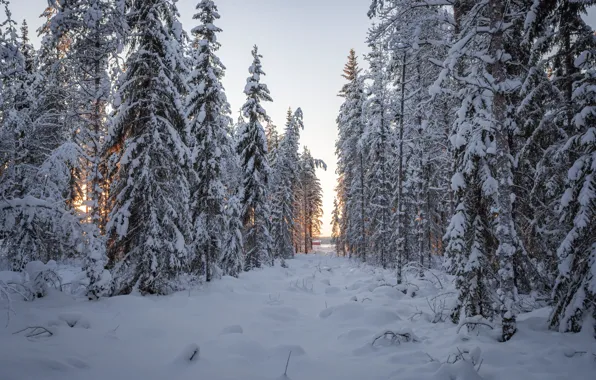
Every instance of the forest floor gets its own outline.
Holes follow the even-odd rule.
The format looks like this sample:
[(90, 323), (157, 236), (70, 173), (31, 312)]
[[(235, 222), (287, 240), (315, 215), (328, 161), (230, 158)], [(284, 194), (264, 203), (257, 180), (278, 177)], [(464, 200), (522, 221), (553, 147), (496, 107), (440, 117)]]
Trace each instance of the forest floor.
[[(32, 302), (13, 301), (14, 313), (7, 326), (5, 312), (0, 317), (0, 380), (42, 379), (47, 380), (272, 380), (281, 379), (304, 380), (419, 380), (430, 379), (453, 380), (501, 379), (506, 380), (593, 379), (596, 372), (596, 344), (591, 333), (561, 334), (546, 329), (548, 309), (542, 308), (519, 316), (519, 330), (510, 342), (497, 342), (498, 328), (479, 326), (470, 333), (447, 320), (448, 309), (455, 297), (451, 279), (437, 271), (427, 272), (424, 279), (418, 278), (416, 271), (408, 272), (408, 286), (396, 287), (393, 273), (332, 256), (328, 246), (317, 254), (298, 255), (284, 268), (278, 266), (241, 274), (239, 279), (227, 277), (198, 289), (165, 297), (144, 297), (133, 295), (102, 299), (94, 302), (57, 292)], [(17, 332), (29, 326), (45, 327), (52, 335), (41, 329)], [(73, 269), (61, 268), (64, 276), (72, 275)]]

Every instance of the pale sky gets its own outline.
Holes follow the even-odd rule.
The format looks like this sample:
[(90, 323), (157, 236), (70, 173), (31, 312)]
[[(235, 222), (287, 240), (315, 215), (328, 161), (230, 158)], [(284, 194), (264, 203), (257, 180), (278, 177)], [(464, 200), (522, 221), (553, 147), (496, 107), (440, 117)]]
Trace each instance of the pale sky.
[[(234, 112), (233, 119), (237, 119), (239, 110), (245, 99), (243, 91), (252, 58), (250, 54), (253, 45), (257, 44), (263, 57), (262, 64), (267, 75), (261, 82), (268, 84), (274, 102), (264, 104), (265, 108), (282, 133), (288, 107), (301, 107), (304, 113), (305, 129), (302, 134), (301, 143), (309, 147), (314, 157), (323, 159), (328, 166), (327, 172), (319, 169), (318, 173), (324, 192), (323, 236), (330, 236), (330, 223), (336, 177), (336, 161), (334, 144), (337, 137), (337, 129), (335, 121), (342, 99), (336, 96), (345, 81), (341, 76), (350, 49), (354, 47), (361, 58), (367, 49), (364, 41), (370, 23), (366, 15), (370, 0), (216, 0), (221, 16), (217, 25), (224, 30), (218, 38), (222, 46), (219, 55), (227, 70), (224, 84), (228, 98)], [(42, 22), (39, 18), (48, 0), (11, 0), (11, 7), (15, 20), (27, 19), (32, 35)], [(192, 18), (198, 0), (178, 0), (178, 6), (184, 27), (188, 32), (195, 24)]]

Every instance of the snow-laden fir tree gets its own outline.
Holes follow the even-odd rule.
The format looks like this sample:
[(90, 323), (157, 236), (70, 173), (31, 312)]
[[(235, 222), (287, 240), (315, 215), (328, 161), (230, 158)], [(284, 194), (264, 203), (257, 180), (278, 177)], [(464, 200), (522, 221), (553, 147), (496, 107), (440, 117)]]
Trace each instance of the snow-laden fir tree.
[(265, 101), (272, 101), (269, 90), (265, 84), (261, 83), (261, 77), (265, 75), (262, 69), (261, 60), (262, 56), (258, 53), (258, 49), (256, 45), (252, 50), (253, 62), (249, 69), (249, 75), (244, 91), (248, 99), (242, 107), (242, 114), (246, 121), (240, 125), (237, 139), (237, 151), (240, 157), (240, 162), (242, 170), (243, 198), (242, 197), (244, 230), (243, 236), (245, 251), (245, 270), (261, 267), (264, 264), (272, 264), (273, 259), (272, 248), (272, 240), (270, 234), (270, 213), (269, 198), (267, 192), (268, 188), (270, 172), (267, 156), (268, 152), (265, 131), (262, 123), (269, 122), (270, 119), (261, 103)]
[(226, 239), (227, 226), (229, 217), (235, 217), (234, 212), (225, 213), (227, 193), (224, 175), (224, 160), (232, 154), (233, 148), (232, 141), (229, 135), (230, 110), (221, 81), (224, 75), (225, 68), (216, 54), (220, 46), (216, 35), (222, 31), (213, 23), (220, 17), (216, 6), (212, 0), (202, 0), (197, 6), (197, 13), (192, 18), (199, 21), (200, 25), (192, 29), (195, 47), (192, 52), (192, 69), (189, 81), (189, 94), (187, 100), (187, 114), (190, 124), (190, 139), (192, 174), (191, 206), (194, 223), (194, 232), (193, 251), (194, 261), (192, 269), (194, 273), (205, 276), (206, 281), (211, 281), (215, 266), (221, 263), (232, 264), (231, 268), (223, 268), (224, 274), (237, 273), (236, 258), (226, 258), (221, 256), (238, 254), (237, 248), (229, 252), (223, 250)]
[[(63, 59), (69, 68), (69, 80), (75, 82), (76, 86), (70, 86), (68, 93), (69, 102), (68, 123), (73, 126), (73, 142), (77, 144), (81, 153), (77, 169), (72, 171), (77, 191), (75, 202), (89, 220), (96, 225), (94, 234), (99, 235), (99, 229), (105, 226), (107, 186), (102, 168), (102, 157), (101, 152), (107, 131), (107, 107), (112, 97), (112, 84), (109, 71), (111, 64), (117, 61), (117, 56), (121, 49), (121, 37), (125, 29), (122, 16), (115, 2), (104, 0), (69, 0), (63, 2), (49, 22), (49, 28), (68, 37), (68, 46), (65, 50)], [(92, 250), (86, 259), (85, 268), (90, 279), (89, 292), (90, 296), (95, 297), (106, 291), (108, 286), (103, 274), (107, 258), (92, 253), (98, 251)], [(102, 283), (98, 290), (96, 283)]]
[[(453, 315), (456, 320), (462, 311), (467, 317), (477, 315), (492, 318), (495, 311), (502, 320), (502, 341), (508, 341), (516, 331), (515, 317), (517, 297), (516, 275), (516, 258), (525, 254), (524, 246), (518, 237), (518, 226), (512, 212), (516, 197), (514, 190), (512, 142), (517, 125), (514, 109), (516, 92), (520, 88), (523, 74), (518, 67), (525, 57), (514, 32), (521, 32), (530, 5), (522, 1), (506, 4), (496, 0), (474, 2), (459, 9), (463, 21), (456, 41), (450, 50), (441, 78), (448, 73), (463, 86), (460, 93), (462, 101), (451, 142), (458, 151), (456, 172), (453, 178), (453, 188), (458, 194), (458, 206), (447, 233), (448, 253), (456, 262), (459, 300)], [(494, 303), (498, 307), (486, 307)]]
[(344, 222), (340, 233), (348, 251), (365, 262), (366, 259), (365, 202), (365, 148), (361, 140), (364, 130), (362, 111), (364, 99), (363, 90), (364, 92), (363, 78), (360, 74), (356, 53), (352, 48), (348, 57), (348, 62), (345, 67), (343, 77), (348, 81), (341, 90), (340, 94), (344, 99), (337, 121), (338, 127), (338, 139), (336, 143), (336, 154), (338, 158), (337, 173), (339, 178), (337, 193), (343, 206), (342, 215)]
[(125, 294), (137, 289), (144, 294), (164, 294), (172, 291), (172, 280), (187, 270), (189, 263), (187, 243), (191, 230), (190, 214), (188, 202), (190, 195), (188, 180), (188, 155), (184, 139), (187, 129), (183, 100), (186, 70), (182, 47), (184, 36), (174, 2), (170, 0), (136, 0), (128, 3), (127, 19), (131, 32), (127, 47), (126, 71), (120, 80), (115, 102), (115, 118), (108, 135), (105, 151), (112, 165), (117, 168), (111, 182), (110, 199), (111, 211), (107, 231), (109, 240), (108, 249), (114, 276), (113, 294)]
[(273, 239), (275, 256), (284, 259), (292, 258), (295, 253), (294, 237), (296, 230), (295, 225), (296, 193), (298, 189), (299, 157), (299, 144), (300, 130), (304, 128), (302, 111), (299, 107), (293, 115), (289, 109), (284, 135), (278, 148), (273, 168), (272, 189), (272, 225), (271, 234)]
[(391, 55), (385, 61), (386, 70), (397, 86), (392, 102), (394, 113), (391, 117), (396, 120), (396, 154), (392, 157), (396, 183), (394, 209), (402, 211), (393, 213), (395, 229), (394, 239), (397, 243), (396, 252), (403, 258), (398, 263), (398, 279), (402, 262), (417, 259), (422, 265), (432, 252), (441, 253), (441, 240), (449, 211), (449, 193), (448, 188), (451, 157), (448, 148), (448, 133), (452, 118), (453, 96), (447, 92), (431, 95), (434, 82), (440, 72), (440, 67), (437, 63), (444, 59), (453, 34), (450, 24), (452, 16), (444, 7), (431, 4), (422, 8), (417, 0), (372, 1), (369, 16), (376, 21), (368, 34), (368, 44), (383, 46)]
[(365, 180), (368, 207), (367, 212), (367, 228), (370, 232), (368, 254), (369, 252), (369, 262), (374, 262), (385, 268), (394, 261), (393, 254), (395, 250), (392, 237), (394, 228), (392, 223), (393, 205), (393, 176), (394, 170), (393, 159), (395, 142), (391, 128), (392, 114), (389, 84), (389, 77), (383, 64), (387, 58), (386, 52), (374, 45), (373, 49), (368, 58), (370, 65), (370, 76), (372, 83), (369, 96), (365, 103), (365, 129), (363, 137), (363, 144), (369, 148), (366, 160), (368, 167)]
[(331, 224), (331, 243), (335, 245), (335, 249), (337, 256), (345, 256), (345, 252), (343, 250), (343, 245), (340, 239), (341, 218), (339, 205), (337, 201), (337, 197), (334, 198), (333, 206)]
[[(64, 43), (65, 31), (48, 26), (53, 22), (51, 16), (43, 31), (43, 48), (39, 61), (39, 71), (32, 68), (33, 58), (28, 45), (17, 40), (16, 24), (12, 20), (5, 1), (8, 20), (3, 26), (3, 61), (11, 67), (3, 70), (3, 104), (1, 134), (8, 138), (2, 144), (11, 152), (8, 164), (4, 164), (0, 179), (2, 234), (2, 244), (13, 270), (23, 270), (28, 261), (39, 260), (46, 261), (78, 256), (84, 251), (101, 258), (103, 246), (96, 241), (96, 234), (79, 216), (73, 206), (73, 172), (79, 168), (81, 153), (79, 148), (72, 140), (72, 127), (66, 123), (68, 98), (67, 83), (68, 69), (63, 55), (67, 47)], [(55, 14), (55, 8), (49, 7), (48, 15)], [(98, 270), (101, 276), (104, 271)], [(6, 56), (7, 51), (13, 52)]]
[(265, 129), (268, 149), (268, 159), (270, 167), (274, 166), (278, 153), (280, 142), (280, 138), (279, 133), (276, 126), (272, 122), (268, 122)]
[(105, 222), (102, 217), (105, 212), (102, 208), (102, 198), (105, 194), (106, 186), (100, 167), (101, 151), (107, 129), (106, 123), (107, 115), (107, 106), (111, 99), (112, 89), (110, 73), (110, 65), (118, 59), (117, 55), (121, 52), (122, 36), (126, 27), (123, 23), (123, 17), (113, 1), (103, 0), (68, 0), (69, 8), (60, 10), (54, 18), (61, 21), (57, 27), (66, 29), (71, 43), (65, 57), (71, 68), (77, 84), (72, 99), (74, 106), (72, 121), (78, 125), (74, 141), (85, 151), (83, 176), (84, 196), (83, 203), (92, 222), (102, 226)]
[(316, 174), (316, 169), (319, 168), (326, 170), (326, 165), (322, 160), (313, 158), (308, 148), (304, 147), (303, 151), (300, 156), (298, 172), (298, 187), (295, 200), (296, 204), (295, 220), (296, 238), (295, 244), (301, 252), (308, 253), (312, 251), (313, 246), (312, 241), (320, 235), (321, 225), (321, 218), (323, 214), (322, 205), (322, 188), (319, 180)]
[[(596, 4), (593, 0), (577, 1), (558, 1), (555, 9), (549, 9), (552, 22), (558, 26), (553, 42), (562, 52), (556, 57), (552, 79), (563, 96), (559, 105), (563, 117), (554, 121), (564, 133), (563, 144), (558, 147), (559, 161), (565, 164), (564, 177), (565, 190), (561, 196), (558, 211), (560, 216), (559, 223), (563, 225), (565, 234), (557, 248), (558, 272), (553, 292), (554, 306), (550, 319), (550, 326), (560, 331), (580, 332), (588, 320), (594, 321), (596, 316), (596, 209), (596, 54), (596, 43), (593, 30), (582, 20), (588, 6)], [(596, 337), (596, 324), (592, 326)]]

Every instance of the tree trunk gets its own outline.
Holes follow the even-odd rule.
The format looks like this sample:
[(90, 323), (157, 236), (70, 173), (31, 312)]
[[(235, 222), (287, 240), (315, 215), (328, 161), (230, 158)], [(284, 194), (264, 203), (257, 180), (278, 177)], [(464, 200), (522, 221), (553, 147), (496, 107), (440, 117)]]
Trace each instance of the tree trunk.
[(518, 248), (512, 212), (512, 199), (514, 195), (512, 188), (513, 177), (511, 167), (510, 151), (508, 135), (508, 125), (504, 122), (508, 119), (507, 110), (507, 96), (500, 87), (507, 79), (507, 70), (501, 59), (505, 46), (502, 28), (503, 28), (506, 4), (500, 0), (490, 0), (489, 5), (490, 9), (491, 27), (494, 30), (490, 47), (491, 56), (495, 59), (494, 63), (488, 66), (489, 73), (493, 76), (495, 83), (493, 88), (494, 94), (492, 105), (492, 115), (496, 146), (496, 170), (497, 192), (495, 201), (496, 235), (498, 246), (496, 253), (499, 261), (499, 278), (500, 282), (498, 292), (501, 301), (502, 331), (502, 341), (508, 341), (516, 331), (516, 319), (513, 309), (516, 293), (514, 269), (514, 256)]

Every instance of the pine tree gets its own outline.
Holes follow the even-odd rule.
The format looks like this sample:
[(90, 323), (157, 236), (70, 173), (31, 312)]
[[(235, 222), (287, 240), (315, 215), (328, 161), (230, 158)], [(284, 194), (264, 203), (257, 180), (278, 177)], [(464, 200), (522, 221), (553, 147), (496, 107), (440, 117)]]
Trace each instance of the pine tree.
[[(197, 6), (198, 11), (193, 18), (201, 23), (192, 30), (197, 45), (193, 53), (193, 69), (189, 81), (190, 93), (188, 97), (187, 112), (190, 123), (193, 177), (191, 181), (193, 190), (191, 198), (195, 235), (194, 248), (195, 263), (192, 267), (196, 274), (204, 273), (207, 282), (212, 281), (213, 267), (220, 262), (234, 262), (234, 259), (219, 257), (230, 254), (234, 255), (236, 251), (228, 252), (223, 250), (226, 233), (226, 225), (234, 222), (225, 220), (229, 217), (235, 217), (234, 212), (226, 214), (226, 189), (223, 171), (225, 157), (229, 157), (233, 149), (231, 139), (228, 134), (230, 121), (230, 110), (221, 81), (224, 75), (225, 68), (219, 59), (215, 54), (221, 45), (217, 41), (217, 33), (222, 31), (213, 24), (220, 17), (216, 6), (212, 0), (202, 0)], [(225, 274), (229, 268), (233, 274), (237, 272), (233, 266), (224, 270)]]
[(127, 19), (131, 32), (128, 44), (129, 53), (126, 62), (126, 70), (120, 81), (115, 103), (116, 109), (114, 122), (107, 139), (105, 151), (111, 164), (117, 166), (110, 191), (111, 211), (107, 231), (109, 240), (108, 249), (114, 276), (114, 294), (125, 294), (137, 289), (142, 293), (163, 294), (172, 291), (172, 281), (187, 268), (189, 259), (187, 243), (191, 230), (190, 226), (188, 200), (190, 195), (187, 177), (188, 155), (184, 140), (186, 123), (182, 100), (185, 89), (184, 75), (186, 70), (182, 53), (183, 36), (176, 7), (171, 0), (130, 1)]
[(242, 109), (242, 113), (247, 121), (241, 125), (237, 145), (237, 151), (240, 157), (242, 171), (243, 197), (242, 201), (244, 230), (243, 237), (245, 248), (245, 270), (261, 267), (264, 263), (272, 263), (272, 242), (270, 234), (270, 212), (267, 192), (270, 173), (267, 157), (267, 144), (265, 132), (261, 123), (271, 121), (260, 102), (273, 100), (266, 85), (261, 82), (261, 77), (266, 74), (262, 71), (261, 57), (256, 46), (252, 49), (253, 62), (249, 69), (250, 76), (248, 77), (244, 92), (247, 96), (247, 100)]

